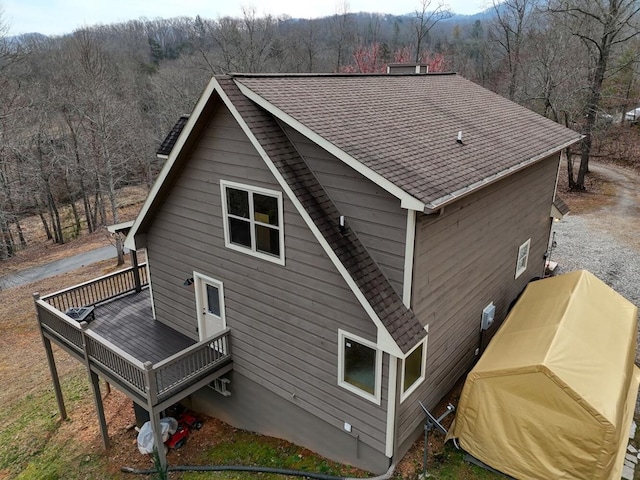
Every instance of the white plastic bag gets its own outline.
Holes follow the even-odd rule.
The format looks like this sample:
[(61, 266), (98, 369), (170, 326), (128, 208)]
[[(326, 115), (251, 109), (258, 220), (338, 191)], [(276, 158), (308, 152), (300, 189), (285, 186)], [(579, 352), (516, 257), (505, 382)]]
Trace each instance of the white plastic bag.
[[(137, 443), (140, 453), (145, 454), (152, 454), (154, 449), (154, 434), (151, 426), (151, 422), (147, 421), (143, 425), (140, 430), (137, 437)], [(178, 426), (177, 420), (171, 417), (167, 417), (160, 419), (160, 423), (163, 441), (164, 442), (168, 441), (169, 436), (174, 434), (177, 430)]]

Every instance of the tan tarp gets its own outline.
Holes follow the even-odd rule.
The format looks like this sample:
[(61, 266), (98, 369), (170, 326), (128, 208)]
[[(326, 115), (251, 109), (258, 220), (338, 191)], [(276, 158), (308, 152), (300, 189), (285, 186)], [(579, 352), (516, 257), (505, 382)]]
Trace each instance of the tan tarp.
[(457, 410), (455, 422), (447, 438), (457, 438), (462, 448), (491, 467), (519, 479), (620, 479), (639, 383), (639, 371), (634, 365), (637, 323), (637, 308), (589, 272), (579, 271), (530, 283), (466, 380)]

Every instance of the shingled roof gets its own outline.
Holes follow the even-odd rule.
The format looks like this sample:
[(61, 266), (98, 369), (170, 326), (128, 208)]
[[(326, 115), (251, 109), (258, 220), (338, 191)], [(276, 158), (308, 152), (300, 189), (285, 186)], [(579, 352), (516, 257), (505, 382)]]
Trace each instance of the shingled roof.
[(218, 82), (244, 121), (322, 234), (325, 239), (353, 279), (400, 349), (406, 353), (426, 336), (426, 332), (417, 318), (404, 304), (387, 279), (353, 231), (346, 225), (345, 231), (341, 232), (339, 226), (339, 211), (290, 141), (274, 117), (244, 96), (230, 78), (219, 78)]
[(176, 122), (172, 128), (163, 141), (156, 153), (159, 157), (168, 157), (172, 150), (179, 136), (187, 122), (189, 118), (189, 114), (185, 114), (180, 117)]
[[(579, 134), (502, 97), (455, 74), (393, 75), (336, 75), (234, 75), (235, 81), (252, 100), (304, 134), (311, 132), (423, 203), (428, 210), (438, 208), (473, 190), (560, 150), (580, 139)], [(457, 142), (459, 131), (463, 142)]]

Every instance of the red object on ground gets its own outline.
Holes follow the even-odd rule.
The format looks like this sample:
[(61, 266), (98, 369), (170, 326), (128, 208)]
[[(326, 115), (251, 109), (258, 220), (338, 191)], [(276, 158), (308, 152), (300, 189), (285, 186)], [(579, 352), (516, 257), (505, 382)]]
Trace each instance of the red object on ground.
[(177, 417), (178, 425), (178, 429), (165, 443), (166, 446), (171, 449), (176, 449), (180, 448), (185, 444), (186, 440), (190, 433), (191, 429), (198, 430), (202, 427), (202, 423), (195, 417), (187, 413), (182, 413)]

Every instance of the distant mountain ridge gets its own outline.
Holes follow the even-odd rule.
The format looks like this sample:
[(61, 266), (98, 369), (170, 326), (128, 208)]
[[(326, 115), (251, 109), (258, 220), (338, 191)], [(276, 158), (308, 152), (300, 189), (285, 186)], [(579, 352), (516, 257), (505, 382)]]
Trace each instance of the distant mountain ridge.
[[(439, 23), (449, 24), (464, 23), (472, 23), (478, 20), (483, 21), (491, 19), (496, 15), (493, 7), (489, 7), (483, 11), (469, 15), (452, 12), (452, 16), (439, 21)], [(355, 17), (364, 16), (370, 16), (375, 15), (387, 22), (393, 22), (398, 20), (405, 21), (409, 21), (416, 16), (413, 12), (398, 15), (387, 13), (369, 12), (362, 11), (358, 12), (348, 12)], [(27, 39), (32, 39), (41, 40), (57, 36), (64, 36), (73, 33), (73, 31), (58, 35), (48, 35), (37, 32), (31, 32), (5, 37), (7, 41), (12, 42), (22, 43)], [(298, 17), (290, 17), (284, 21), (293, 23), (303, 21), (308, 21), (308, 18)], [(327, 16), (315, 18), (312, 20), (321, 21), (329, 19), (334, 15), (327, 15)], [(119, 22), (112, 22), (109, 24), (114, 24), (127, 23), (121, 21)], [(141, 19), (130, 19), (126, 21), (139, 20)]]

